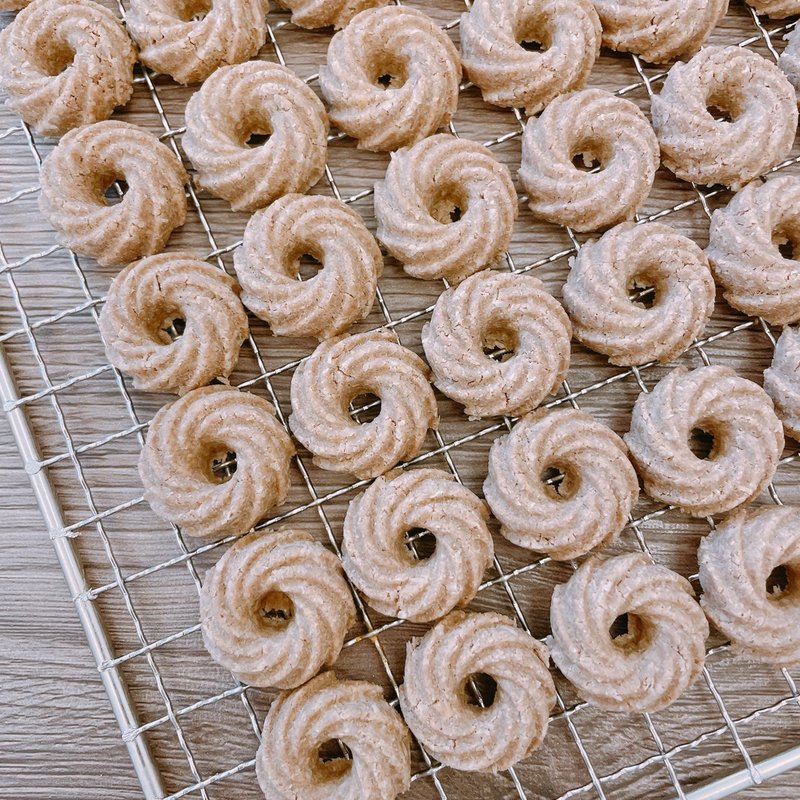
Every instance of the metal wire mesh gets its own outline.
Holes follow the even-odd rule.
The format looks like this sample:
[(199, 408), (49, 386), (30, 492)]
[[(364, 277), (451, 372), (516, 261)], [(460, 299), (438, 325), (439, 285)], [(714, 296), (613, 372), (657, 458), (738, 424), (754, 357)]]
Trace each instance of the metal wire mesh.
[[(199, 623), (181, 625), (184, 615), (163, 607), (159, 627), (142, 618), (142, 587), (188, 580), (193, 592), (201, 587), (202, 566), (212, 563), (236, 536), (209, 542), (186, 541), (177, 527), (168, 532), (176, 551), (168, 557), (147, 559), (135, 569), (126, 568), (115, 524), (127, 514), (143, 510), (143, 496), (110, 492), (86, 461), (95, 456), (115, 459), (132, 442), (134, 462), (154, 408), (163, 401), (131, 391), (122, 375), (106, 362), (58, 377), (64, 367), (49, 356), (42, 338), (78, 317), (96, 323), (103, 295), (94, 285), (94, 268), (57, 244), (31, 249), (32, 238), (15, 216), (11, 228), (0, 228), (0, 272), (6, 280), (9, 305), (0, 337), (25, 388), (17, 393), (10, 380), (2, 383), (4, 408), (17, 427), (25, 425), (24, 414), (43, 417), (37, 432), (44, 453), (21, 445), (27, 472), (39, 482), (66, 470), (66, 485), (78, 489), (84, 512), (69, 520), (51, 512), (47, 523), (58, 550), (76, 544), (84, 560), (64, 571), (87, 568), (90, 558), (103, 564), (104, 579), (70, 582), (85, 627), (103, 616), (104, 603), (112, 597), (132, 629), (132, 636), (111, 637), (111, 649), (93, 648), (104, 680), (132, 682), (132, 708), (119, 710), (131, 700), (112, 686), (112, 700), (148, 797), (256, 797), (252, 758), (226, 753), (212, 770), (202, 752), (210, 740), (234, 735), (233, 723), (221, 711), (200, 737), (187, 733), (195, 717), (236, 702), (253, 752), (270, 696), (234, 681), (217, 690), (179, 686), (160, 658), (173, 647), (190, 643), (197, 658)], [(796, 754), (771, 762), (749, 741), (748, 730), (769, 722), (772, 744), (800, 745), (800, 728), (794, 727), (800, 702), (794, 676), (780, 669), (774, 701), (742, 710), (749, 680), (766, 681), (764, 669), (732, 667), (726, 642), (712, 642), (702, 684), (679, 704), (674, 718), (645, 714), (642, 722), (647, 748), (634, 746), (630, 729), (614, 715), (597, 715), (556, 675), (559, 694), (549, 737), (541, 751), (505, 775), (459, 783), (416, 743), (412, 797), (637, 798), (645, 785), (649, 796), (721, 797), (800, 761)], [(576, 564), (558, 565), (545, 557), (533, 558), (498, 543), (497, 556), (473, 606), (502, 610), (537, 637), (546, 634), (546, 587), (567, 577)], [(316, 469), (303, 451), (295, 458), (296, 489), (286, 507), (257, 527), (268, 528), (293, 519), (315, 530), (338, 554), (341, 511), (367, 480), (344, 485)], [(360, 619), (357, 633), (345, 643), (344, 666), (382, 683), (395, 704), (403, 641), (422, 628), (375, 614), (354, 594)], [(576, 347), (584, 356), (547, 407), (593, 403), (593, 412), (623, 404), (628, 413), (633, 396), (664, 372), (656, 363), (618, 371)], [(512, 428), (513, 418), (475, 425), (442, 400), (443, 423), (424, 452), (403, 466), (429, 462), (449, 470), (457, 481), (480, 485), (472, 457), (460, 457)], [(285, 425), (287, 408), (285, 383), (313, 345), (296, 341), (280, 350), (255, 324), (247, 343), (246, 370), (236, 376), (235, 384), (267, 395)], [(702, 530), (673, 510), (643, 501), (619, 543), (622, 550), (637, 547), (671, 567), (675, 553), (659, 541), (658, 531), (677, 533), (681, 564), (690, 563)], [(754, 341), (774, 347), (775, 335), (763, 321), (738, 317), (726, 307), (681, 361), (710, 364), (721, 341), (755, 374), (767, 364), (750, 360)], [(389, 326), (411, 347), (418, 345), (418, 331), (438, 292), (405, 282), (399, 289), (382, 279), (375, 310), (364, 327)], [(46, 146), (23, 122), (13, 121), (0, 135), (3, 149), (23, 142), (32, 160), (15, 166), (14, 185), (0, 200), (9, 209), (36, 199), (35, 174)], [(205, 248), (208, 261), (230, 271), (226, 258), (241, 242), (223, 243), (218, 231), (226, 217), (188, 186), (188, 200), (194, 215), (193, 246)], [(125, 423), (75, 436), (67, 397), (79, 390), (103, 417), (97, 381), (108, 381), (124, 409)], [(150, 104), (160, 137), (180, 156), (181, 127), (161, 99), (170, 86), (146, 70), (139, 73), (135, 98)], [(634, 57), (607, 58), (617, 93), (646, 103), (666, 73), (646, 68)], [(567, 228), (563, 246), (531, 259), (520, 248), (504, 255), (508, 270), (564, 279), (568, 259), (581, 245)], [(77, 283), (79, 300), (63, 309), (57, 297), (34, 306), (23, 277), (50, 263)], [(709, 218), (715, 199), (725, 200), (725, 191), (688, 187), (683, 201), (642, 216), (641, 221), (692, 215)], [(378, 172), (353, 191), (343, 188), (335, 166), (325, 166), (325, 190), (370, 216), (371, 182), (383, 169), (365, 155), (365, 170)], [(736, 6), (737, 22), (747, 21), (755, 32), (737, 45), (757, 48), (777, 60), (776, 41), (790, 26), (764, 23), (752, 10)], [(281, 12), (270, 16), (269, 41), (261, 56), (286, 64), (300, 33)], [(465, 119), (466, 134), (497, 150), (519, 138), (525, 120), (515, 111), (506, 113), (503, 132), (484, 141), (472, 118)], [(778, 505), (796, 484), (797, 451), (787, 454), (768, 493)], [(165, 767), (160, 748), (168, 733), (183, 768), (168, 765), (169, 779), (162, 785), (153, 766)], [(142, 665), (155, 691), (147, 695), (125, 671)], [(701, 753), (711, 743), (719, 765), (683, 761), (687, 754)], [(695, 791), (695, 783), (722, 772), (734, 772), (734, 779)], [(465, 132), (459, 116), (449, 128), (455, 136)], [(478, 97), (476, 89), (465, 82), (461, 97)], [(774, 169), (790, 169), (800, 161), (797, 155)], [(728, 347), (732, 337), (748, 337), (739, 347)], [(351, 410), (356, 419), (371, 409), (369, 405)], [(442, 27), (451, 31), (459, 25), (455, 15)], [(329, 138), (332, 146), (345, 138), (335, 132)], [(159, 746), (154, 760), (146, 742)], [(542, 594), (535, 605), (529, 599), (534, 590)], [(475, 100), (482, 120), (489, 112)], [(663, 174), (664, 186), (679, 183)], [(633, 63), (632, 81), (623, 82)], [(304, 78), (314, 87), (316, 74)]]

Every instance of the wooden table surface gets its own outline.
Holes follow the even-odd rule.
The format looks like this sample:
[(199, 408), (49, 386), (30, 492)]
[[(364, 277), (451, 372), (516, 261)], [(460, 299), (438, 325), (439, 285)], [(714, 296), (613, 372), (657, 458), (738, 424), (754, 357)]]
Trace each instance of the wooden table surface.
[[(4, 516), (0, 569), (0, 798), (133, 798), (141, 795), (5, 420), (0, 417), (0, 507)], [(48, 470), (68, 523), (81, 525), (77, 542), (89, 587), (106, 587), (96, 600), (118, 657), (193, 626), (197, 621), (196, 580), (183, 563), (125, 583), (125, 598), (109, 565), (109, 546), (124, 577), (171, 559), (200, 542), (181, 542), (140, 503), (107, 517), (101, 525), (82, 524), (86, 519), (139, 496), (136, 435), (130, 435), (78, 457), (91, 497), (80, 488), (69, 457)], [(598, 775), (618, 775), (603, 784), (608, 798), (670, 798), (676, 793), (642, 718), (603, 714), (584, 707), (570, 717)], [(744, 766), (712, 694), (702, 680), (671, 709), (652, 718), (666, 749), (675, 748), (671, 762), (684, 789)], [(15, 291), (32, 322), (102, 296), (115, 272), (82, 260), (86, 283), (65, 252), (59, 250), (0, 277), (0, 335), (20, 328)], [(247, 708), (235, 696), (179, 717), (179, 733), (193, 755), (197, 774), (206, 778), (252, 757), (256, 744)], [(67, 428), (77, 446), (130, 427), (133, 418), (109, 370), (56, 393)], [(207, 659), (198, 635), (190, 633), (154, 650), (154, 662), (173, 707), (179, 709), (233, 687), (230, 676)], [(106, 363), (91, 308), (36, 330), (36, 340), (55, 384), (79, 376)], [(790, 685), (776, 670), (740, 662), (725, 647), (709, 659), (709, 672), (734, 720), (786, 699)], [(564, 718), (553, 723), (545, 746), (517, 769), (530, 798), (553, 798), (590, 780)], [(573, 390), (589, 389), (579, 404), (622, 433), (639, 388), (631, 375), (601, 388), (591, 388), (619, 373), (600, 357), (575, 344), (569, 380)], [(454, 404), (440, 396), (441, 442), (429, 437), (427, 465), (457, 470), (468, 486), (480, 492), (488, 449), (498, 432), (477, 435), (443, 455), (442, 448), (486, 427), (466, 420)], [(564, 254), (572, 244), (563, 230), (538, 222), (522, 206), (510, 252), (517, 267), (528, 265), (558, 297), (569, 266)], [(707, 334), (722, 333), (739, 324), (746, 327), (705, 346), (707, 356), (757, 381), (771, 358), (771, 345), (765, 333), (720, 301)], [(641, 529), (657, 560), (687, 575), (696, 572), (695, 548), (708, 526), (674, 512), (652, 516)], [(36, 209), (35, 192), (0, 208), (0, 240), (9, 263), (47, 249), (54, 235)], [(800, 707), (794, 702), (736, 726), (749, 753), (759, 760), (800, 742)], [(643, 215), (685, 204), (665, 220), (705, 246), (708, 222), (694, 190), (661, 170)], [(515, 577), (510, 584), (534, 635), (545, 636), (551, 587), (570, 576), (570, 566), (549, 563)], [(331, 143), (328, 160), (344, 197), (366, 190), (385, 170), (386, 156), (360, 153), (346, 140)], [(456, 123), (459, 133), (484, 143), (517, 128), (512, 114), (487, 107), (472, 87), (462, 92)], [(313, 341), (272, 339), (261, 322), (251, 324), (276, 396), (287, 412), (290, 372), (280, 366), (311, 351)], [(410, 279), (388, 257), (381, 287), (392, 320), (431, 304), (443, 287)], [(168, 793), (196, 782), (174, 727), (166, 721), (147, 735)], [(36, 184), (36, 168), (24, 136), (16, 131), (0, 142), (0, 198)], [(142, 723), (160, 719), (166, 710), (146, 657), (134, 656), (121, 667)], [(305, 78), (313, 74), (324, 55), (329, 33), (306, 33), (286, 25), (276, 35), (289, 65)], [(477, 777), (444, 769), (439, 776), (448, 798), (516, 798), (509, 775)], [(25, 405), (44, 458), (67, 452), (50, 397)], [(47, 388), (24, 335), (15, 335), (3, 346), (23, 396)], [(376, 648), (365, 641), (343, 651), (339, 673), (375, 680), (391, 691)], [(326, 542), (326, 523), (337, 540), (351, 491), (293, 518)], [(237, 242), (248, 218), (203, 195), (202, 205), (219, 247)], [(640, 82), (630, 58), (603, 53), (590, 84), (616, 90)], [(714, 43), (736, 43), (758, 34), (747, 8), (737, 2), (711, 38)], [(401, 676), (405, 641), (426, 627), (404, 624), (378, 637), (394, 676)], [(164, 130), (145, 86), (140, 83), (123, 117), (160, 134)], [(180, 127), (188, 91), (161, 77), (155, 80), (170, 128)], [(789, 800), (800, 796), (800, 770), (744, 794), (752, 799)], [(209, 788), (208, 797), (260, 798), (251, 769)], [(169, 246), (204, 254), (213, 249), (194, 213)], [(782, 466), (774, 484), (784, 502), (800, 502), (797, 461)], [(348, 486), (348, 478), (318, 471), (301, 452), (315, 490), (322, 495)], [(481, 593), (471, 608), (514, 613), (500, 583)], [(507, 572), (531, 562), (531, 555), (495, 537), (499, 560)], [(131, 390), (135, 419), (147, 420), (168, 399)], [(443, 23), (456, 18), (461, 0), (419, 3)], [(403, 343), (418, 351), (422, 315), (397, 326)], [(295, 468), (292, 493), (283, 511), (308, 503), (312, 495)], [(516, 173), (519, 135), (492, 149)], [(233, 379), (236, 384), (259, 373), (253, 354), (245, 352)], [(272, 694), (247, 690), (247, 698), (259, 723)], [(201, 577), (222, 551), (216, 548), (191, 559)], [(418, 780), (408, 798), (437, 797), (431, 779)], [(635, 550), (637, 541), (629, 529), (610, 551)], [(370, 196), (352, 204), (374, 229)], [(640, 84), (625, 95), (647, 111), (648, 95)], [(668, 370), (659, 366), (642, 372), (650, 387)], [(386, 322), (377, 307), (359, 330)], [(682, 747), (712, 728), (722, 732), (695, 746)], [(694, 367), (702, 363), (699, 351), (691, 351), (679, 362)], [(657, 512), (658, 506), (642, 498), (635, 515)], [(649, 766), (626, 775), (620, 768), (651, 758)], [(568, 707), (577, 701), (567, 684), (558, 682)], [(138, 632), (124, 606), (131, 602), (142, 625)], [(5, 109), (0, 114), (0, 130), (17, 123)], [(749, 45), (769, 58), (766, 42), (758, 37)], [(724, 191), (709, 198), (712, 209), (727, 201)], [(269, 389), (260, 382), (249, 389), (266, 396)], [(34, 138), (43, 156), (53, 145)], [(333, 188), (323, 182), (315, 191), (330, 194)], [(657, 85), (660, 69), (646, 69)], [(267, 45), (261, 57), (276, 58)], [(366, 632), (362, 620), (352, 634)], [(591, 788), (577, 797), (595, 797)]]

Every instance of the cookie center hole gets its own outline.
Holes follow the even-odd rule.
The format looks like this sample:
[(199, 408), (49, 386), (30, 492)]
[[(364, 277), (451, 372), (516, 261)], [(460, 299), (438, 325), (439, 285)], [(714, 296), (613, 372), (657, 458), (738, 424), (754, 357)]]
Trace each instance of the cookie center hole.
[(302, 281), (308, 280), (316, 276), (323, 266), (322, 262), (316, 257), (309, 253), (303, 253), (298, 260), (298, 279)]
[(609, 633), (614, 644), (619, 648), (632, 651), (645, 649), (649, 642), (648, 627), (641, 618), (631, 612), (621, 614), (615, 618), (609, 629)]
[(491, 359), (502, 363), (510, 359), (514, 354), (518, 345), (518, 338), (516, 332), (503, 325), (491, 326), (484, 334), (482, 341), (482, 347), (484, 354)]
[(772, 232), (772, 241), (782, 257), (788, 260), (797, 260), (800, 255), (800, 243), (796, 242), (782, 230), (779, 229)]
[(232, 451), (227, 451), (212, 459), (210, 467), (212, 475), (217, 482), (222, 483), (229, 481), (237, 469), (236, 453)]
[(38, 56), (39, 66), (46, 75), (51, 76), (56, 76), (62, 73), (72, 65), (75, 55), (75, 50), (66, 42), (57, 42), (51, 41), (50, 46), (42, 53)]
[(185, 331), (186, 323), (185, 319), (178, 317), (173, 318), (168, 318), (163, 321), (159, 329), (166, 334), (172, 342), (181, 337)]
[(691, 430), (689, 438), (689, 447), (691, 451), (698, 459), (703, 460), (711, 458), (714, 449), (715, 439), (713, 434), (701, 427), (697, 426)]
[(540, 475), (540, 479), (545, 486), (548, 494), (554, 499), (567, 500), (573, 496), (577, 487), (577, 482), (567, 469), (558, 465), (552, 465), (545, 468)]
[(640, 274), (632, 277), (627, 286), (629, 300), (636, 305), (648, 309), (653, 307), (657, 301), (657, 290), (652, 279), (646, 275)]
[(429, 559), (434, 555), (436, 548), (436, 538), (429, 530), (422, 528), (412, 528), (405, 533), (404, 540), (405, 546), (410, 554), (415, 560), (422, 561)]
[(454, 187), (444, 189), (435, 195), (429, 209), (431, 216), (438, 222), (442, 224), (451, 224), (460, 221), (466, 213), (467, 209), (467, 197), (461, 192)]
[(103, 193), (103, 201), (105, 205), (110, 206), (120, 203), (129, 189), (128, 185), (124, 180), (114, 178), (105, 189)]
[(497, 683), (493, 677), (485, 673), (476, 673), (469, 676), (466, 680), (464, 686), (464, 692), (467, 703), (480, 709), (491, 707), (495, 700), (497, 692)]
[(547, 49), (542, 43), (534, 39), (527, 39), (519, 42), (519, 45), (525, 50), (531, 52), (539, 52), (543, 51)]
[(396, 89), (402, 87), (405, 83), (407, 79), (407, 71), (405, 65), (399, 61), (395, 62), (382, 64), (375, 72), (373, 78), (373, 82), (379, 89)]
[(381, 405), (381, 401), (379, 397), (369, 392), (365, 392), (355, 397), (350, 403), (350, 416), (358, 423), (365, 424), (374, 420), (380, 413)]
[(289, 596), (279, 591), (269, 591), (260, 600), (257, 611), (263, 625), (272, 629), (282, 629), (287, 627), (293, 618), (294, 614), (294, 604)]
[(249, 135), (245, 142), (245, 145), (250, 148), (256, 148), (266, 143), (271, 138), (271, 132), (266, 132), (252, 131)]
[(339, 778), (348, 772), (352, 765), (352, 756), (351, 752), (345, 743), (337, 739), (331, 739), (322, 743), (317, 750), (317, 756), (323, 779), (328, 780)]
[(212, 0), (180, 0), (174, 4), (174, 14), (181, 20), (185, 22), (199, 21), (206, 17), (212, 9), (213, 4)]
[(601, 170), (603, 165), (601, 159), (597, 156), (590, 152), (581, 150), (573, 155), (572, 160), (573, 166), (578, 170), (584, 172), (596, 172)]
[(788, 593), (791, 589), (791, 568), (786, 565), (779, 565), (771, 572), (766, 581), (766, 592), (775, 600), (780, 599)]

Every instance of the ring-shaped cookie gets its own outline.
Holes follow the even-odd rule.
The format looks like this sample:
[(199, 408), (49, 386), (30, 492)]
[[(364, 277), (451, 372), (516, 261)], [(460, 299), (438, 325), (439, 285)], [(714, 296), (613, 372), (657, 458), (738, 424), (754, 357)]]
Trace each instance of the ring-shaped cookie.
[[(705, 661), (705, 641), (709, 633), (708, 624), (688, 581), (669, 569), (652, 563), (644, 553), (632, 553), (605, 560), (593, 557), (583, 563), (567, 583), (556, 586), (552, 597), (550, 618), (552, 635), (548, 641), (553, 660), (561, 672), (576, 688), (580, 696), (593, 705), (611, 711), (649, 713), (665, 708), (677, 699), (699, 676)], [(611, 629), (617, 619), (627, 614), (627, 631), (615, 636)]]
[[(350, 503), (343, 526), (343, 565), (350, 579), (364, 596), (368, 604), (384, 615), (422, 622), (438, 619), (456, 607), (471, 602), (494, 555), (493, 541), (487, 526), (488, 511), (484, 503), (467, 488), (453, 480), (451, 474), (435, 469), (419, 469), (379, 477), (369, 488)], [(435, 550), (430, 557), (417, 557), (410, 549), (405, 535), (416, 530), (425, 531), (435, 537)]]
[(762, 14), (774, 19), (783, 19), (789, 16), (800, 14), (800, 2), (797, 0), (746, 0), (747, 3), (755, 9), (758, 14)]
[[(714, 309), (715, 286), (706, 255), (694, 242), (665, 224), (654, 222), (641, 224), (624, 223), (608, 231), (598, 240), (585, 243), (571, 263), (571, 269), (563, 290), (564, 305), (570, 316), (575, 338), (593, 350), (605, 354), (612, 364), (629, 366), (643, 364), (652, 360), (667, 362), (679, 355), (702, 333)], [(650, 306), (631, 298), (632, 291), (652, 286), (655, 295)]]
[(115, 107), (126, 104), (133, 91), (133, 66), (136, 61), (136, 53), (118, 18), (106, 8), (89, 0), (41, 0), (22, 10), (0, 34), (0, 86), (8, 96), (8, 105), (42, 136), (59, 136), (70, 129), (109, 118)]
[[(649, 194), (659, 162), (658, 143), (655, 134), (644, 115), (633, 102), (598, 89), (586, 89), (556, 98), (549, 104), (538, 118), (530, 118), (526, 123), (522, 145), (522, 161), (518, 176), (528, 194), (528, 205), (537, 217), (581, 231), (598, 230), (632, 218)], [(599, 171), (584, 171), (574, 164), (574, 159), (580, 156), (586, 166), (596, 160), (600, 165)]]
[(690, 56), (698, 50), (728, 10), (728, 0), (635, 0), (593, 0), (602, 25), (603, 33), (603, 45), (617, 51), (635, 53), (649, 63), (663, 63), (681, 56)]
[[(139, 458), (139, 471), (146, 500), (157, 515), (179, 526), (189, 536), (245, 533), (271, 509), (281, 504), (287, 496), (290, 481), (289, 464), (294, 451), (290, 437), (275, 417), (273, 407), (261, 398), (222, 384), (196, 389), (161, 409), (151, 421), (146, 441)], [(213, 470), (216, 464), (229, 462), (231, 453), (235, 454), (236, 470), (227, 479)]]
[[(321, 343), (313, 353), (297, 367), (291, 383), (291, 413), (289, 425), (296, 438), (312, 453), (314, 463), (321, 468), (336, 472), (348, 472), (361, 479), (375, 477), (390, 469), (403, 459), (416, 455), (421, 448), (428, 429), (438, 426), (438, 411), (427, 365), (415, 353), (400, 345), (393, 331), (381, 330), (333, 338)], [(377, 396), (381, 403), (380, 412), (375, 419), (361, 424), (350, 416), (349, 404), (358, 397), (370, 393)]]
[[(680, 508), (693, 516), (704, 516), (727, 512), (755, 498), (769, 483), (777, 467), (784, 445), (783, 431), (770, 399), (761, 387), (724, 366), (707, 366), (688, 371), (682, 367), (676, 368), (662, 379), (649, 393), (641, 393), (634, 404), (630, 431), (623, 437), (644, 484), (645, 492), (654, 499)], [(707, 457), (696, 456), (690, 446), (691, 435), (698, 429), (713, 437), (713, 445)]]
[[(503, 107), (523, 107), (528, 115), (537, 113), (558, 95), (582, 88), (589, 76), (600, 49), (601, 27), (595, 7), (590, 0), (475, 0), (468, 13), (463, 14), (459, 25), (462, 64), (471, 81), (479, 87), (485, 101)], [(541, 46), (540, 50), (525, 49), (522, 42), (535, 42)]]
[[(185, 152), (196, 169), (198, 187), (227, 200), (235, 211), (255, 211), (285, 194), (306, 191), (318, 181), (324, 172), (327, 149), (327, 118), (321, 101), (307, 85), (286, 67), (266, 61), (252, 61), (218, 69), (189, 100), (185, 112), (186, 130), (182, 141)], [(254, 134), (269, 134), (267, 141), (250, 147), (248, 140)]]
[[(39, 207), (54, 229), (59, 243), (79, 253), (93, 257), (102, 265), (126, 264), (163, 249), (173, 229), (184, 224), (187, 206), (184, 185), (188, 179), (182, 164), (172, 150), (147, 131), (134, 125), (114, 120), (100, 122), (69, 131), (44, 161), (41, 169)], [(127, 190), (118, 203), (108, 205), (103, 194), (117, 181), (126, 182)]]
[[(778, 64), (794, 88), (799, 104), (800, 102), (800, 26), (795, 25), (784, 37), (787, 42), (786, 46), (779, 57)], [(800, 13), (800, 9), (795, 13)]]
[(253, 533), (238, 540), (206, 574), (200, 597), (200, 618), (204, 643), (212, 658), (246, 683), (261, 687), (294, 688), (313, 678), (322, 667), (333, 664), (342, 648), (346, 632), (355, 620), (355, 606), (338, 557), (313, 539), (309, 533), (296, 528), (261, 533)]
[[(501, 524), (500, 534), (517, 545), (548, 554), (554, 559), (565, 560), (576, 558), (616, 538), (623, 529), (639, 494), (638, 480), (622, 440), (609, 428), (582, 411), (566, 409), (549, 412), (536, 412), (520, 420), (510, 432), (493, 443), (489, 457), (488, 475), (483, 485), (484, 495), (493, 513)], [(546, 479), (557, 474), (563, 476), (558, 484)]]
[[(686, 63), (679, 62), (671, 68), (660, 93), (652, 98), (651, 107), (652, 122), (660, 144), (663, 163), (680, 179), (706, 185), (723, 184), (737, 190), (788, 156), (794, 142), (798, 121), (797, 105), (794, 90), (786, 77), (776, 65), (757, 53), (737, 46), (708, 46)], [(727, 116), (711, 115), (715, 108)]]
[[(120, 370), (133, 377), (136, 388), (147, 391), (184, 393), (219, 378), (227, 378), (236, 366), (241, 344), (249, 333), (247, 316), (239, 299), (237, 283), (222, 271), (189, 254), (171, 252), (148, 257), (125, 268), (113, 281), (100, 314), (99, 324), (109, 361)], [(168, 330), (177, 318), (185, 325), (176, 339)]]
[(331, 123), (343, 132), (356, 139), (359, 148), (376, 151), (394, 150), (422, 140), (450, 121), (457, 107), (461, 67), (458, 52), (449, 37), (424, 13), (407, 7), (391, 6), (362, 11), (342, 30), (333, 37), (329, 45), (326, 64), (319, 71), (320, 89), (328, 104)]
[(386, 5), (390, 0), (278, 0), (278, 5), (292, 10), (291, 22), (299, 27), (310, 29), (315, 29), (331, 26), (337, 29), (343, 28), (358, 13), (369, 8)]
[[(485, 271), (472, 276), (456, 287), (446, 290), (437, 300), (430, 322), (423, 327), (422, 342), (427, 360), (434, 372), (436, 387), (446, 395), (464, 406), (464, 412), (472, 418), (509, 414), (519, 415), (530, 411), (556, 391), (565, 378), (569, 367), (571, 327), (566, 313), (538, 279), (530, 275)], [(508, 356), (503, 361), (488, 355), (487, 350), (497, 348)]]
[[(354, 322), (367, 316), (373, 306), (378, 278), (384, 266), (380, 249), (359, 215), (342, 201), (322, 196), (293, 194), (280, 198), (268, 208), (253, 215), (245, 228), (243, 246), (234, 253), (234, 266), (242, 288), (242, 301), (255, 314), (269, 324), (273, 333), (282, 336), (314, 336), (321, 340), (343, 333)], [(301, 255), (310, 254), (321, 263), (319, 272), (307, 280), (298, 280)]]
[(266, 0), (131, 0), (126, 22), (128, 31), (138, 46), (141, 62), (156, 71), (170, 76), (181, 84), (201, 83), (220, 66), (240, 63), (254, 56), (266, 41), (266, 18), (268, 7)]
[[(410, 735), (401, 717), (384, 699), (380, 686), (364, 681), (338, 680), (333, 672), (325, 672), (297, 689), (280, 694), (270, 707), (265, 720), (262, 739), (256, 755), (256, 774), (264, 796), (272, 800), (392, 800), (410, 787)], [(340, 740), (351, 756), (322, 761), (319, 748), (333, 740)]]
[(495, 262), (509, 245), (518, 208), (518, 200), (509, 171), (483, 145), (447, 134), (438, 134), (393, 154), (384, 179), (375, 184), (374, 206), (378, 227), (375, 235), (411, 276), (427, 280), (443, 278), (454, 283)]
[(770, 367), (764, 373), (764, 388), (773, 401), (777, 415), (782, 421), (785, 433), (800, 442), (800, 329), (793, 329), (786, 326), (778, 340)]
[(792, 255), (786, 256), (780, 251), (780, 244), (789, 242), (796, 246), (800, 245), (800, 177), (789, 175), (777, 175), (764, 182), (754, 181), (735, 195), (726, 206), (713, 212), (709, 233), (709, 245), (706, 251), (714, 276), (723, 289), (724, 296), (730, 305), (752, 316), (760, 316), (771, 324), (782, 325), (800, 320), (800, 260)]
[[(797, 583), (800, 572), (800, 509), (791, 505), (743, 511), (729, 517), (710, 534), (702, 539), (698, 550), (699, 576), (703, 591), (700, 601), (708, 617), (722, 633), (730, 639), (733, 651), (758, 661), (788, 667), (800, 664), (800, 594)], [(771, 575), (778, 567), (783, 567), (789, 584), (785, 587), (769, 583)]]
[[(547, 648), (515, 625), (512, 619), (496, 613), (471, 613), (453, 611), (420, 639), (413, 639), (407, 646), (404, 679), (399, 695), (404, 718), (414, 734), (432, 755), (444, 765), (466, 771), (491, 772), (507, 769), (527, 756), (541, 744), (547, 730), (550, 710), (556, 702), (555, 688), (548, 668), (549, 658)], [(471, 700), (469, 680), (481, 674), (491, 677), (497, 686), (493, 701), (484, 708)]]

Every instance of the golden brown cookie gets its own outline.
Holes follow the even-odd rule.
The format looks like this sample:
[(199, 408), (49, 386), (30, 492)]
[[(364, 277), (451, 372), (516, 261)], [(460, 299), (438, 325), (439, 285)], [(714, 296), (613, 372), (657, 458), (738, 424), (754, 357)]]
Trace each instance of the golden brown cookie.
[[(558, 668), (575, 687), (581, 697), (593, 705), (611, 711), (649, 713), (668, 707), (698, 678), (705, 662), (705, 641), (709, 633), (708, 624), (688, 581), (677, 573), (652, 563), (644, 553), (632, 553), (605, 560), (593, 557), (583, 563), (567, 582), (556, 587), (552, 597), (550, 618), (552, 635), (549, 640), (552, 658)], [(611, 631), (612, 625), (624, 614), (628, 630), (615, 637)]]
[[(469, 613), (454, 610), (420, 639), (412, 639), (407, 646), (404, 681), (400, 689), (400, 704), (405, 719), (414, 734), (432, 755), (444, 765), (465, 771), (494, 772), (509, 768), (529, 755), (541, 744), (547, 730), (550, 710), (556, 702), (555, 688), (548, 668), (549, 658), (547, 648), (515, 625), (512, 619), (496, 613)], [(471, 700), (469, 680), (480, 674), (489, 675), (498, 684), (492, 703), (483, 709)]]
[(118, 18), (104, 7), (90, 0), (38, 0), (22, 10), (0, 34), (0, 87), (8, 96), (8, 105), (42, 136), (60, 136), (70, 129), (109, 118), (115, 107), (126, 104), (133, 91), (133, 66), (136, 60), (136, 53)]
[[(103, 265), (127, 264), (141, 257), (159, 252), (165, 245), (173, 229), (184, 224), (187, 206), (184, 185), (188, 179), (180, 160), (170, 149), (149, 132), (134, 125), (118, 121), (103, 121), (69, 131), (44, 161), (41, 167), (39, 208), (54, 229), (58, 243), (79, 253), (91, 256)], [(116, 181), (124, 181), (128, 188), (118, 203), (107, 205), (104, 194)]]
[(326, 64), (319, 71), (320, 88), (329, 106), (330, 120), (338, 129), (357, 140), (359, 148), (376, 151), (394, 150), (422, 140), (450, 121), (456, 110), (461, 72), (458, 52), (447, 34), (422, 12), (407, 7), (391, 6), (364, 10), (356, 15), (346, 27), (335, 35), (329, 45)]
[(200, 597), (200, 615), (204, 644), (213, 659), (231, 671), (241, 681), (260, 687), (294, 688), (314, 677), (322, 667), (333, 664), (342, 648), (346, 632), (355, 620), (355, 609), (351, 593), (336, 555), (312, 539), (309, 533), (297, 528), (249, 534), (238, 540), (206, 574)]
[[(457, 606), (467, 604), (475, 595), (493, 556), (493, 541), (486, 524), (488, 516), (486, 505), (468, 489), (455, 481), (451, 474), (435, 469), (419, 469), (382, 476), (350, 503), (344, 523), (343, 540), (343, 565), (350, 579), (371, 607), (385, 615), (422, 622), (438, 619)], [(413, 530), (423, 530), (435, 537), (435, 552), (428, 558), (417, 558), (407, 544), (405, 535)]]
[(757, 13), (776, 19), (783, 19), (790, 16), (800, 14), (800, 2), (797, 0), (746, 0), (747, 3), (755, 9)]
[[(287, 433), (275, 417), (273, 406), (259, 397), (222, 384), (195, 389), (160, 410), (151, 421), (146, 441), (139, 460), (139, 471), (144, 487), (145, 498), (158, 516), (181, 527), (184, 534), (191, 536), (213, 536), (246, 532), (270, 510), (285, 501), (290, 483), (289, 466), (294, 447)], [(227, 479), (214, 471), (215, 465), (230, 460), (231, 453), (235, 455), (235, 470)]]

